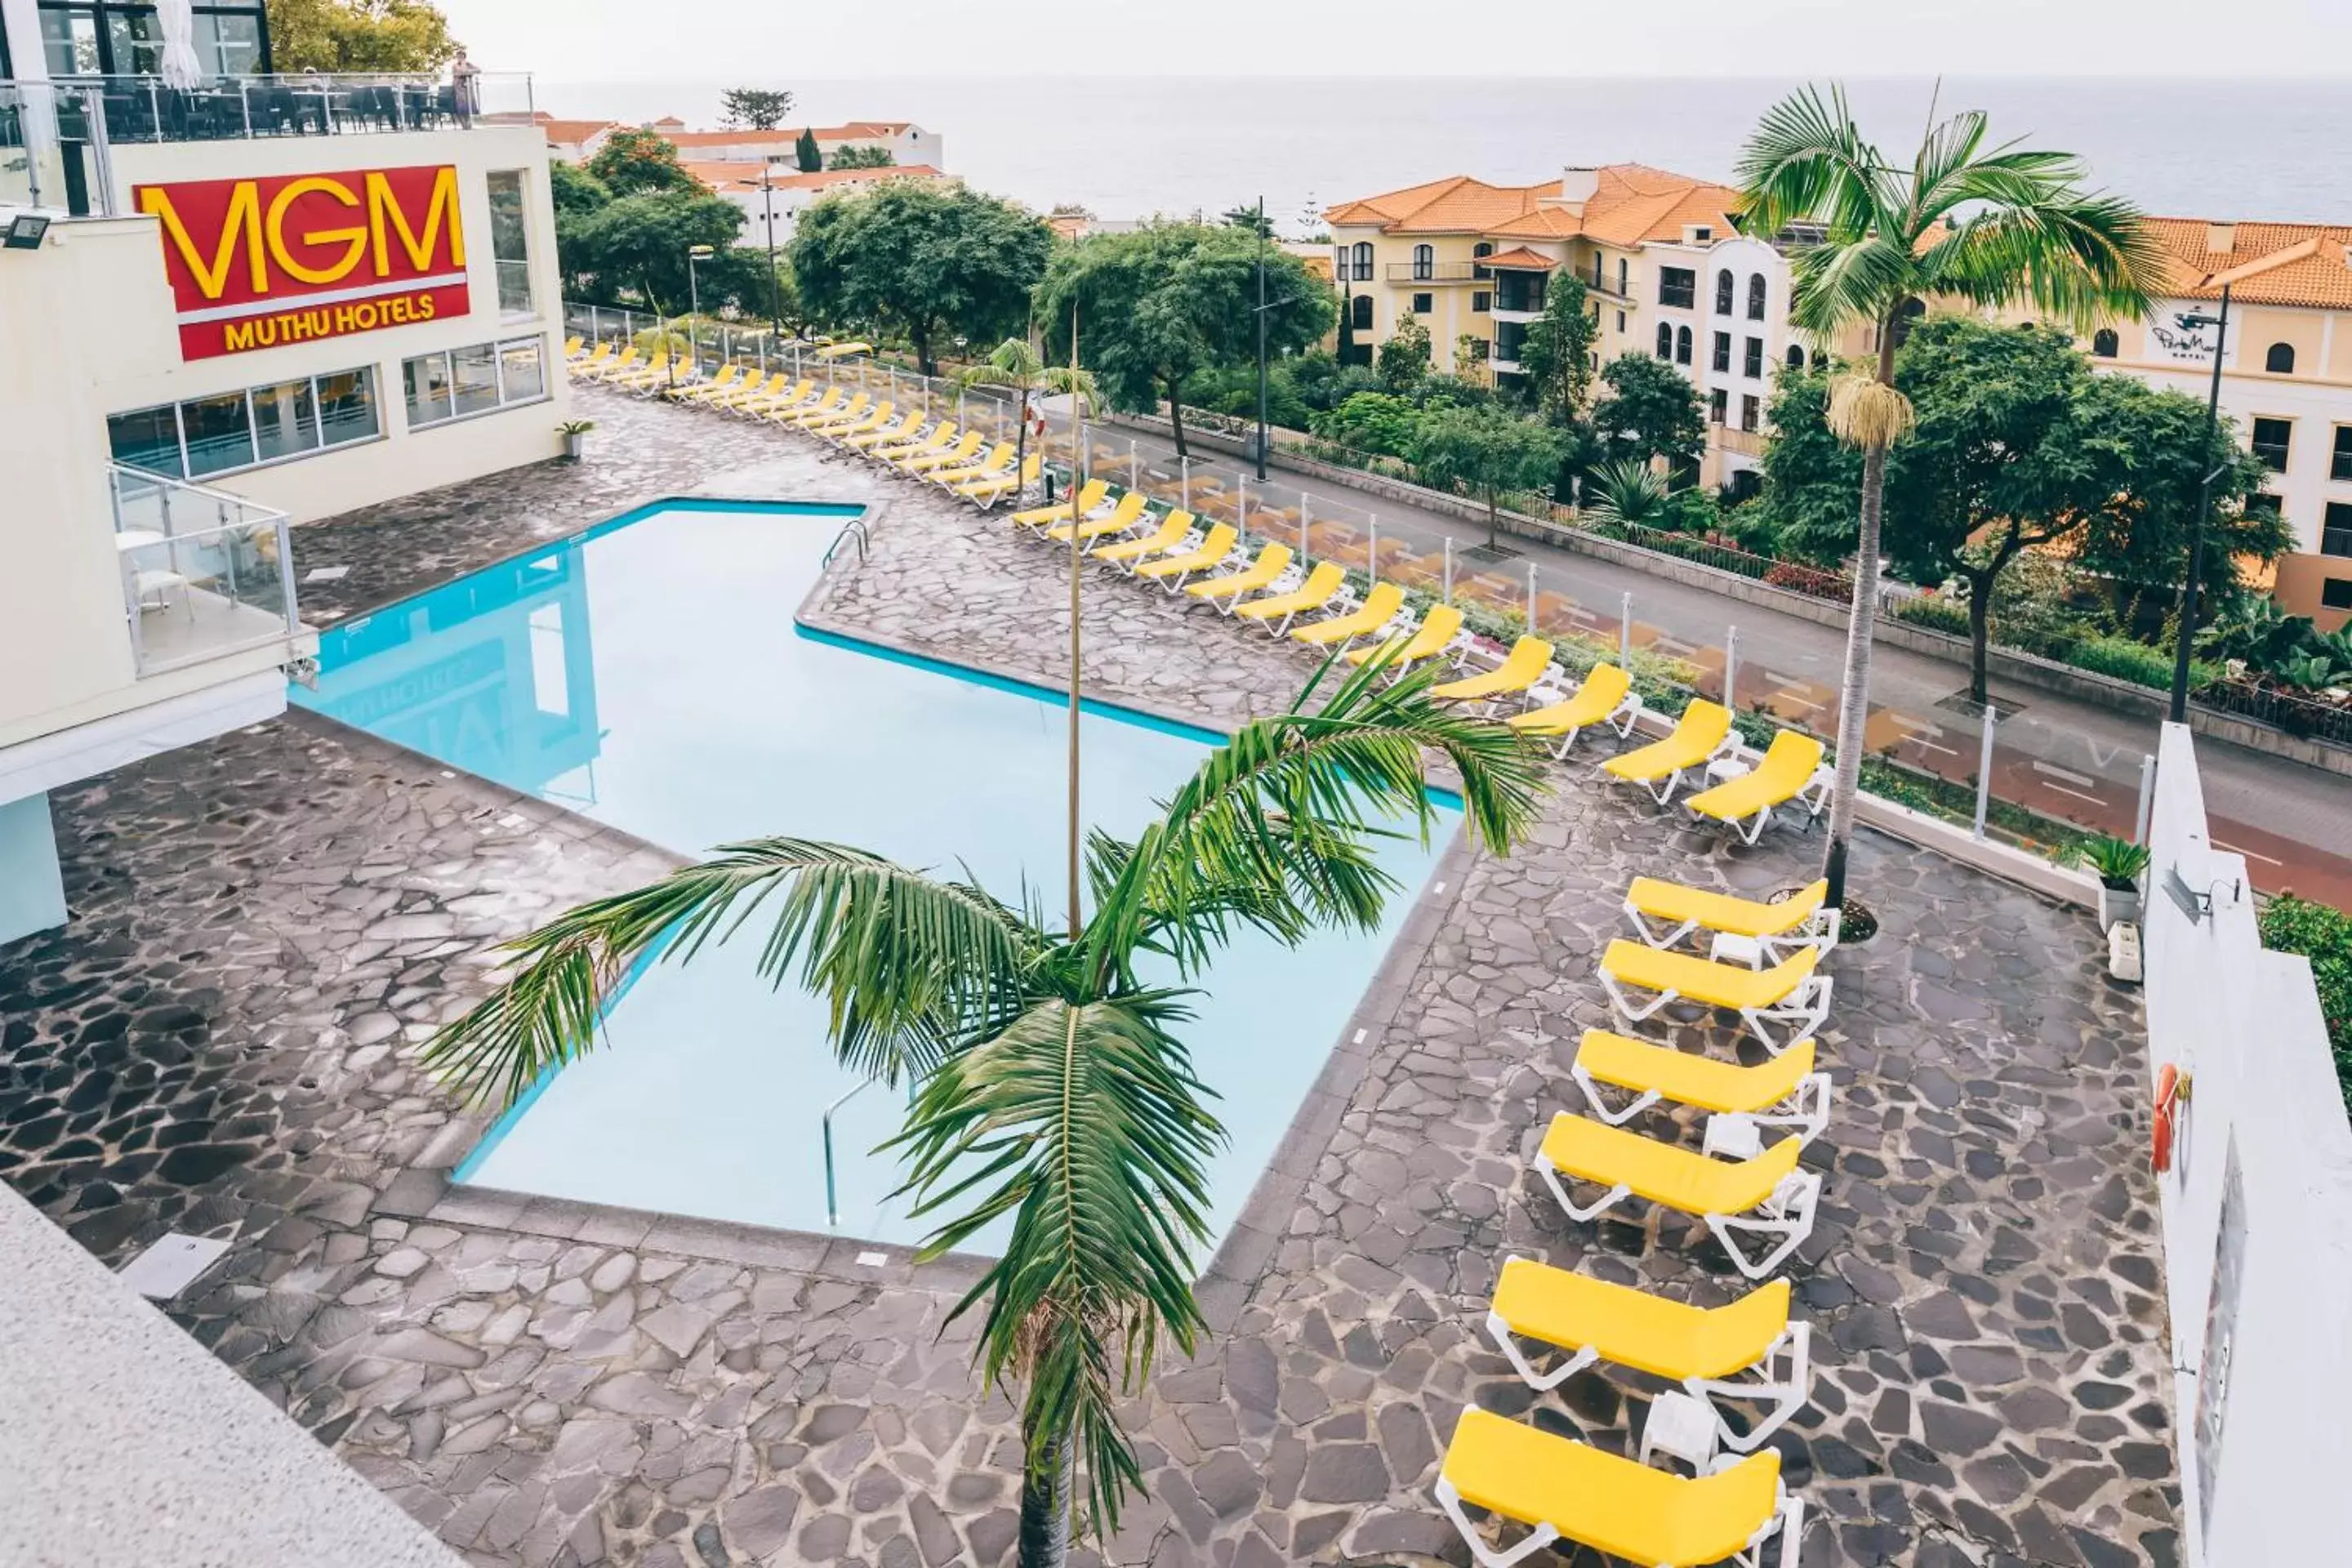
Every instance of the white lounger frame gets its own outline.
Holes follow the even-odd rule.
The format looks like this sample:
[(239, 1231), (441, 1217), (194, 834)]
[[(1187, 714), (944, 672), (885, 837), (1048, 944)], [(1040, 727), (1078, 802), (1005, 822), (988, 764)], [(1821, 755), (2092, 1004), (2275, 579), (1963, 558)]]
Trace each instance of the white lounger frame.
[[(1806, 813), (1806, 825), (1809, 828), (1826, 807), (1834, 780), (1833, 769), (1824, 766), (1817, 768), (1810, 779), (1790, 800), (1778, 805), (1802, 806)], [(1697, 821), (1728, 826), (1746, 846), (1755, 846), (1774, 817), (1775, 805), (1767, 805), (1748, 816), (1737, 818), (1715, 818), (1693, 812)]]
[[(1464, 1510), (1460, 1492), (1441, 1472), (1433, 1489), (1440, 1507), (1458, 1530), (1480, 1568), (1511, 1568), (1562, 1539), (1560, 1531), (1548, 1522), (1533, 1524), (1529, 1535), (1511, 1548), (1490, 1547), (1483, 1541)], [(1724, 1561), (1746, 1568), (1765, 1568), (1766, 1548), (1777, 1534), (1781, 1543), (1778, 1556), (1780, 1568), (1798, 1568), (1802, 1531), (1803, 1500), (1780, 1484), (1774, 1511), (1739, 1551)]]
[(1596, 764), (1596, 770), (1613, 782), (1633, 782), (1639, 785), (1662, 807), (1669, 804), (1674, 795), (1690, 773), (1703, 770), (1717, 760), (1738, 749), (1740, 742), (1736, 730), (1729, 733), (1703, 757), (1688, 766), (1675, 769), (1661, 781), (1623, 779), (1620, 775), (1605, 773), (1605, 764)]
[[(1808, 1142), (1827, 1129), (1831, 1097), (1831, 1077), (1825, 1070), (1806, 1075), (1790, 1096), (1759, 1112), (1729, 1112), (1759, 1127), (1787, 1127)], [(1660, 1102), (1664, 1097), (1656, 1089), (1639, 1092), (1630, 1103), (1614, 1110), (1604, 1097), (1602, 1085), (1584, 1068), (1580, 1057), (1570, 1071), (1595, 1118), (1611, 1126), (1622, 1126), (1641, 1112)]]
[[(1556, 737), (1533, 737), (1551, 744), (1551, 754), (1555, 760), (1565, 761), (1578, 738), (1588, 729), (1605, 727), (1612, 730), (1621, 742), (1628, 737), (1644, 710), (1642, 696), (1630, 689), (1614, 709), (1588, 724), (1572, 727), (1562, 731)], [(1530, 689), (1527, 707), (1530, 710), (1570, 700), (1573, 694), (1562, 691), (1556, 697), (1538, 689)]]
[[(1811, 1234), (1821, 1185), (1820, 1173), (1801, 1169), (1785, 1177), (1755, 1210), (1740, 1215), (1708, 1214), (1698, 1215), (1712, 1232), (1740, 1272), (1750, 1280), (1763, 1280)], [(1578, 1223), (1590, 1223), (1634, 1194), (1622, 1182), (1610, 1188), (1593, 1204), (1580, 1207), (1570, 1198), (1561, 1174), (1546, 1155), (1538, 1151), (1536, 1169), (1566, 1214)], [(1778, 1238), (1761, 1258), (1750, 1260), (1738, 1237), (1748, 1235)]]
[[(1775, 965), (1802, 948), (1815, 948), (1824, 959), (1837, 944), (1842, 930), (1842, 911), (1825, 903), (1798, 926), (1778, 935), (1756, 937), (1764, 964)], [(1663, 951), (1675, 949), (1687, 936), (1703, 930), (1713, 931), (1696, 917), (1685, 919), (1669, 929), (1655, 928), (1629, 895), (1622, 906), (1639, 939), (1646, 945)]]
[[(1815, 971), (1780, 1001), (1759, 1007), (1738, 1008), (1745, 1025), (1774, 1057), (1779, 1056), (1795, 1041), (1815, 1032), (1827, 1019), (1833, 987), (1832, 978)], [(1669, 988), (1654, 995), (1648, 1003), (1637, 1005), (1605, 966), (1599, 973), (1620, 1019), (1630, 1027), (1646, 1021), (1670, 1005), (1685, 1000), (1712, 1008), (1717, 1005)], [(1768, 1022), (1787, 1026), (1786, 1037), (1777, 1039), (1766, 1026)]]

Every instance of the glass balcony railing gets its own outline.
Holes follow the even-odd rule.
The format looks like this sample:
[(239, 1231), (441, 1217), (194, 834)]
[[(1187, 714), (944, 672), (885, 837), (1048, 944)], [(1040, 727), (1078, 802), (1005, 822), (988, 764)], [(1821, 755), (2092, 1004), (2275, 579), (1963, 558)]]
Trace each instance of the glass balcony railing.
[(113, 534), (137, 673), (144, 677), (247, 649), (280, 643), (301, 634), (287, 515), (229, 494), (118, 463), (110, 467)]

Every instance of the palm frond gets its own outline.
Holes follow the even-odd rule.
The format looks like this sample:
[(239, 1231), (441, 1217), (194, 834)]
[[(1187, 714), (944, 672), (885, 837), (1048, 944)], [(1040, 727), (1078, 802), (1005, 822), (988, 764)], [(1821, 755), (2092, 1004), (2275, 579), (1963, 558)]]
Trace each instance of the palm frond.
[(1141, 1484), (1140, 1468), (1118, 1418), (1118, 1402), (1140, 1385), (1163, 1335), (1189, 1352), (1204, 1325), (1192, 1292), (1193, 1250), (1206, 1238), (1206, 1163), (1224, 1136), (1171, 1025), (1185, 1015), (1172, 993), (1143, 993), (1081, 1005), (1044, 999), (991, 1039), (947, 1061), (924, 1083), (895, 1146), (907, 1152), (915, 1215), (970, 1205), (930, 1235), (919, 1257), (932, 1258), (1007, 1215), (1012, 1226), (1002, 1255), (950, 1312), (950, 1321), (985, 1300), (979, 1360), (992, 1383), (1024, 1376), (1024, 1430), (1068, 1434), (1081, 1463), (1087, 1510), (1095, 1530), (1115, 1531), (1122, 1491)]
[(1795, 91), (1769, 109), (1743, 149), (1734, 175), (1743, 193), (1743, 215), (1752, 234), (1768, 240), (1793, 221), (1809, 220), (1824, 224), (1833, 240), (1893, 226), (1892, 186), (1884, 157), (1859, 134), (1841, 88), (1832, 88), (1826, 99), (1818, 89), (1810, 86)]
[(928, 1068), (957, 1040), (1018, 1009), (1021, 972), (1040, 941), (1020, 916), (970, 882), (940, 881), (863, 850), (813, 841), (776, 837), (726, 846), (713, 858), (680, 868), (653, 884), (579, 906), (502, 948), (510, 970), (491, 994), (436, 1033), (425, 1047), (425, 1063), (466, 1096), (510, 1102), (551, 1066), (570, 1061), (593, 1047), (605, 999), (625, 973), (649, 955), (688, 963), (714, 940), (724, 942), (772, 900), (772, 921), (756, 955), (757, 971), (779, 986), (792, 977), (828, 1000), (835, 1050), (845, 1062), (879, 1078)]
[(1904, 298), (1916, 294), (1918, 268), (1906, 244), (1899, 237), (1874, 233), (1850, 241), (1816, 246), (1798, 252), (1791, 261), (1790, 321), (1801, 330), (1827, 341), (1853, 321), (1882, 321)]
[(1919, 268), (1928, 287), (1977, 303), (1997, 305), (2030, 300), (2041, 315), (2085, 330), (2103, 319), (2145, 317), (2164, 274), (2161, 248), (2136, 205), (2120, 196), (2079, 194), (2067, 185), (2047, 190), (2033, 177), (2005, 170), (1970, 171), (1956, 182), (1987, 205), (1923, 255)]

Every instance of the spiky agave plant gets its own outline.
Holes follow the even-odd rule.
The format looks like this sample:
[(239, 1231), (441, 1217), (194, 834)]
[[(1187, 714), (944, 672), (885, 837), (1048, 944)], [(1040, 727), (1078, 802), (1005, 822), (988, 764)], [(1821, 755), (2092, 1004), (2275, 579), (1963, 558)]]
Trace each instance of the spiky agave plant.
[[(1371, 930), (1395, 885), (1373, 857), (1382, 834), (1433, 827), (1423, 770), (1434, 755), (1459, 775), (1469, 829), (1485, 847), (1507, 852), (1534, 818), (1543, 775), (1538, 757), (1510, 731), (1431, 697), (1434, 666), (1391, 683), (1381, 658), (1336, 680), (1328, 662), (1286, 711), (1246, 724), (1210, 755), (1133, 842), (1093, 834), (1085, 855), (1088, 909), (1066, 924), (994, 896), (968, 879), (941, 879), (857, 848), (785, 837), (736, 844), (646, 887), (581, 906), (508, 946), (509, 972), (489, 995), (434, 1037), (425, 1060), (465, 1091), (509, 1101), (547, 1069), (592, 1049), (604, 996), (646, 952), (686, 963), (761, 916), (758, 970), (779, 984), (793, 979), (828, 1000), (835, 1054), (869, 1074), (920, 1083), (897, 1146), (908, 1163), (906, 1193), (936, 1226), (921, 1254), (931, 1258), (1009, 1218), (1004, 1251), (951, 1314), (982, 1311), (977, 1361), (992, 1384), (1017, 1384), (1026, 1463), (1020, 1523), (1024, 1568), (1057, 1568), (1076, 1528), (1108, 1533), (1141, 1470), (1116, 1406), (1137, 1390), (1164, 1341), (1189, 1352), (1204, 1329), (1191, 1285), (1206, 1227), (1206, 1165), (1223, 1136), (1181, 1037), (1191, 981), (1237, 932), (1253, 930), (1294, 943), (1319, 926)], [(1174, 984), (1145, 977), (1155, 959), (1176, 973)]]

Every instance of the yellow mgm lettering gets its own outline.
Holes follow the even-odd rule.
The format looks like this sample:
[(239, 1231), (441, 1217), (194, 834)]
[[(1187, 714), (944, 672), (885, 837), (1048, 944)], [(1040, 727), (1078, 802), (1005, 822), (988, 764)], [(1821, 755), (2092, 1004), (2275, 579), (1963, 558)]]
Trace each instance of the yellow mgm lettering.
[[(289, 279), (314, 287), (341, 282), (366, 262), (373, 278), (391, 278), (395, 244), (412, 273), (429, 271), (446, 223), (453, 267), (466, 264), (455, 170), (445, 166), (436, 172), (420, 226), (412, 226), (383, 173), (371, 171), (363, 176), (364, 196), (339, 179), (313, 175), (289, 181), (263, 206), (257, 180), (236, 181), (211, 255), (205, 256), (163, 186), (143, 186), (139, 193), (141, 211), (158, 217), (168, 242), (188, 268), (204, 298), (217, 300), (227, 292), (233, 270), (242, 270), (251, 294), (271, 292), (270, 266)], [(286, 227), (289, 207), (305, 195), (317, 195), (364, 216), (364, 225), (306, 230), (291, 237), (305, 247), (343, 246), (343, 251), (326, 266), (314, 267), (293, 257)]]

